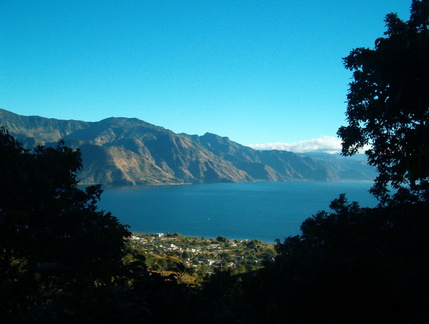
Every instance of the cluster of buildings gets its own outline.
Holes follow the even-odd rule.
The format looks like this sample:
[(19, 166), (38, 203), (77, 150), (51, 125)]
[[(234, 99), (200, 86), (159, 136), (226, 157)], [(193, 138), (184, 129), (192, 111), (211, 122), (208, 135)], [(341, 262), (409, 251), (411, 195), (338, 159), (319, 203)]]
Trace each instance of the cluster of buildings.
[(250, 260), (239, 254), (238, 249), (239, 246), (246, 246), (247, 240), (242, 241), (228, 240), (222, 243), (212, 239), (200, 239), (194, 238), (192, 246), (187, 246), (187, 238), (179, 235), (166, 235), (162, 233), (156, 233), (154, 234), (134, 234), (131, 238), (135, 244), (143, 247), (147, 252), (158, 255), (163, 254), (179, 258), (188, 268), (200, 268), (201, 266), (218, 267), (237, 267), (245, 263), (255, 265), (259, 264), (263, 260), (254, 257)]

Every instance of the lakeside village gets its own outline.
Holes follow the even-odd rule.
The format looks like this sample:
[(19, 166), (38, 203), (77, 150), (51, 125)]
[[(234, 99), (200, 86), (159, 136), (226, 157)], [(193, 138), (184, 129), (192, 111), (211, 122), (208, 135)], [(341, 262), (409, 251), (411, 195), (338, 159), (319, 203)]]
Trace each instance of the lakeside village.
[(151, 271), (159, 273), (166, 276), (173, 274), (176, 278), (185, 283), (196, 284), (203, 278), (217, 271), (227, 270), (237, 274), (255, 270), (263, 266), (264, 262), (273, 260), (276, 255), (274, 244), (266, 243), (259, 240), (233, 240), (220, 236), (215, 239), (202, 237), (189, 237), (176, 233), (136, 234), (134, 232), (130, 239), (130, 245), (137, 252), (144, 255), (146, 260), (145, 263)]

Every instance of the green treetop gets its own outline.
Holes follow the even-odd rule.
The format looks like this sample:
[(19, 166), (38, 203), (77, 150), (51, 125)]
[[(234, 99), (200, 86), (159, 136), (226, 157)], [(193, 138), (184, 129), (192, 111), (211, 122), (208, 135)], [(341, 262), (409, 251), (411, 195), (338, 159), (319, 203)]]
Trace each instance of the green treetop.
[[(56, 305), (63, 297), (96, 287), (110, 284), (115, 276), (122, 271), (122, 258), (125, 253), (124, 238), (130, 235), (126, 226), (120, 224), (117, 219), (109, 213), (97, 210), (97, 204), (102, 191), (100, 186), (91, 186), (83, 190), (79, 189), (75, 173), (82, 167), (80, 152), (67, 147), (61, 142), (55, 147), (38, 146), (32, 150), (25, 150), (5, 129), (0, 128), (0, 238), (0, 323), (3, 318), (11, 320), (25, 320), (27, 315), (33, 320), (50, 311), (55, 312)], [(64, 311), (68, 305), (57, 306)]]
[(374, 49), (356, 48), (344, 59), (345, 67), (353, 72), (353, 79), (349, 88), (347, 113), (348, 125), (340, 127), (338, 134), (342, 139), (342, 154), (351, 156), (367, 145), (371, 147), (366, 151), (369, 163), (377, 168), (379, 175), (371, 192), (384, 203), (390, 199), (387, 188), (389, 183), (402, 194), (406, 194), (408, 198), (428, 200), (429, 196), (429, 31), (429, 0), (412, 0), (410, 20), (405, 22), (392, 13), (387, 15), (385, 36), (376, 40)]

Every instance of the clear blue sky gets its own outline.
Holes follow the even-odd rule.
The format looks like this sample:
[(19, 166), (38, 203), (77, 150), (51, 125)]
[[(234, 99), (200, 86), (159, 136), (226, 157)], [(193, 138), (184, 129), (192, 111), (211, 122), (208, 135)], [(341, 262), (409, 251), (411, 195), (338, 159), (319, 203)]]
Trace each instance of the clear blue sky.
[(338, 127), (345, 124), (346, 94), (352, 73), (344, 69), (342, 60), (354, 47), (373, 47), (374, 40), (385, 32), (384, 18), (387, 13), (396, 12), (403, 20), (408, 20), (411, 0), (353, 0), (261, 1), (209, 0), (205, 1), (125, 0), (85, 0), (1, 0), (0, 5), (0, 107), (22, 115), (36, 115), (54, 118), (96, 121), (109, 117), (135, 117), (180, 133), (197, 134), (212, 132), (243, 144), (292, 143), (336, 135)]

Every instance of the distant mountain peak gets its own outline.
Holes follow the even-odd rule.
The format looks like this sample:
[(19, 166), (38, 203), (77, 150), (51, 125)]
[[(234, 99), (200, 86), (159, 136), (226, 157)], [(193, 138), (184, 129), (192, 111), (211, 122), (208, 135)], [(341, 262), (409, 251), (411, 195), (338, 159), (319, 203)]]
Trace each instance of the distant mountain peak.
[(0, 125), (4, 125), (18, 140), (28, 147), (32, 147), (39, 143), (49, 145), (61, 139), (65, 140), (67, 145), (81, 149), (84, 167), (79, 176), (82, 183), (100, 183), (110, 185), (139, 184), (160, 184), (218, 182), (278, 181), (295, 180), (315, 180), (328, 181), (344, 179), (371, 180), (375, 177), (373, 170), (360, 162), (358, 166), (347, 163), (340, 159), (330, 160), (325, 157), (321, 158), (305, 157), (289, 152), (276, 150), (266, 151), (258, 151), (232, 141), (228, 137), (224, 137), (208, 132), (201, 136), (175, 133), (162, 127), (151, 124), (136, 118), (110, 117), (97, 122), (89, 122), (70, 120), (60, 120), (49, 118), (18, 115), (0, 108)]

